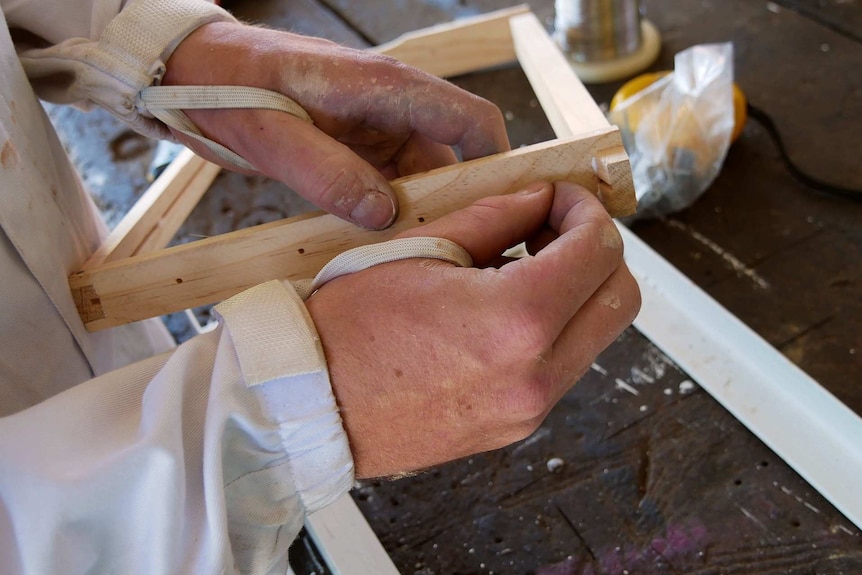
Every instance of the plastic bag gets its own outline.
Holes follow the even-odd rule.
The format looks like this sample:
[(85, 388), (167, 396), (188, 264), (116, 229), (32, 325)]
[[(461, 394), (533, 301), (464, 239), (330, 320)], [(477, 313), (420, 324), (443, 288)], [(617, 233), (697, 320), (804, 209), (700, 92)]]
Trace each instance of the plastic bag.
[(630, 157), (635, 189), (639, 204), (637, 217), (657, 217), (688, 207), (706, 190), (716, 177), (727, 154), (734, 125), (733, 92), (733, 51), (731, 43), (694, 46), (675, 55), (675, 70), (617, 105), (610, 113), (610, 121), (620, 127), (624, 145)]

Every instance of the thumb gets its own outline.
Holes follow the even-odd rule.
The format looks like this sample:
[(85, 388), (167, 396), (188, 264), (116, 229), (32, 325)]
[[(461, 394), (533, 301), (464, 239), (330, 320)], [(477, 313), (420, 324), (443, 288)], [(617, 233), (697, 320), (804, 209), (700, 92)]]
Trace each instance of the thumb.
[(395, 193), (383, 175), (341, 143), (333, 139), (309, 123), (282, 113), (265, 110), (244, 110), (234, 112), (242, 116), (229, 123), (234, 127), (227, 136), (228, 146), (247, 160), (261, 173), (284, 183), (300, 195), (324, 210), (367, 229), (384, 229), (393, 223), (398, 211)]
[(483, 198), (467, 207), (449, 214), (426, 225), (408, 230), (398, 235), (399, 238), (427, 236), (444, 238), (459, 244), (469, 253), (478, 267), (485, 266), (498, 259), (502, 252), (534, 235), (547, 221), (554, 199), (554, 187), (548, 182), (535, 182), (518, 193)]

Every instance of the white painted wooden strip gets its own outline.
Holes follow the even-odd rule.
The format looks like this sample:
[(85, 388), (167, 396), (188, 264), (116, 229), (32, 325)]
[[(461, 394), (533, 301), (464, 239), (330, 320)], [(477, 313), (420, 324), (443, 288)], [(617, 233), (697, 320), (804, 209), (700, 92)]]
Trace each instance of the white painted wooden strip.
[(643, 305), (634, 325), (698, 383), (858, 527), (862, 528), (862, 419), (845, 405), (719, 304), (626, 228), (619, 225), (625, 243), (626, 261), (641, 286)]
[(307, 517), (305, 524), (306, 529), (333, 575), (399, 575), (397, 569), (351, 497), (347, 494), (325, 508)]
[[(626, 246), (626, 261), (642, 287), (643, 305), (635, 326), (854, 523), (862, 530), (862, 490), (858, 487), (862, 472), (862, 419), (720, 305), (627, 229), (620, 225)], [(531, 51), (540, 50), (547, 56), (532, 67), (531, 84), (550, 97), (541, 101), (546, 113), (558, 137), (579, 130), (583, 121), (559, 108), (567, 105), (556, 95), (573, 93), (584, 88), (570, 67), (544, 64), (544, 59), (551, 60), (548, 40), (538, 41), (543, 29), (530, 13), (511, 19), (513, 37), (520, 60), (527, 60)]]

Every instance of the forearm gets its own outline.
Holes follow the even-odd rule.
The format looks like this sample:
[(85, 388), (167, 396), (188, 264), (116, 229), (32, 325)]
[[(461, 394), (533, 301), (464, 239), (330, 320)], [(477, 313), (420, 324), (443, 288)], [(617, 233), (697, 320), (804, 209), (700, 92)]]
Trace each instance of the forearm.
[(0, 515), (0, 571), (70, 572), (87, 565), (99, 572), (148, 573), (221, 572), (235, 564), (244, 573), (254, 565), (280, 565), (305, 516), (351, 488), (352, 462), (329, 385), (324, 360), (302, 302), (280, 284), (266, 284), (224, 304), (225, 327), (186, 343), (171, 354), (159, 356), (85, 383), (21, 413), (0, 420), (0, 500), (5, 508)]

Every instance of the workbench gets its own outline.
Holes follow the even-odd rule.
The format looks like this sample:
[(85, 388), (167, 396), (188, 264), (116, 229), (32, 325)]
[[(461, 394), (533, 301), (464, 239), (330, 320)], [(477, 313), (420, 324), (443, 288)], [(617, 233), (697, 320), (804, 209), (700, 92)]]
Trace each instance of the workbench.
[[(364, 482), (354, 490), (353, 496), (401, 573), (432, 574), (517, 573), (554, 574), (862, 574), (862, 538), (855, 527), (633, 327), (611, 346), (530, 438), (508, 448), (449, 464), (403, 480)], [(822, 195), (794, 180), (763, 127), (751, 120), (729, 153), (718, 179), (695, 205), (662, 221), (637, 222), (631, 229), (712, 296), (856, 412), (862, 414), (862, 204)], [(672, 69), (673, 54), (695, 43), (733, 41), (736, 80), (753, 104), (771, 114), (799, 168), (817, 177), (850, 187), (862, 188), (862, 5), (856, 0), (645, 0), (647, 15), (663, 34), (663, 50), (653, 69)], [(241, 18), (323, 37), (358, 48), (379, 44), (415, 29), (516, 4), (505, 0), (414, 1), (370, 0), (237, 0), (223, 4)], [(179, 235), (187, 239), (296, 214), (311, 207), (295, 198), (285, 203), (283, 186), (265, 179), (222, 173)], [(522, 71), (515, 65), (451, 79), (457, 84), (493, 101), (503, 110), (513, 147), (549, 140), (554, 136)], [(132, 197), (143, 185), (143, 167), (152, 149), (103, 116), (68, 116), (53, 110), (67, 134), (80, 132), (82, 123), (99, 122), (115, 161), (77, 149), (77, 163), (126, 183)], [(548, 28), (553, 22), (552, 0), (529, 3)], [(598, 103), (608, 102), (620, 83), (588, 87)]]

